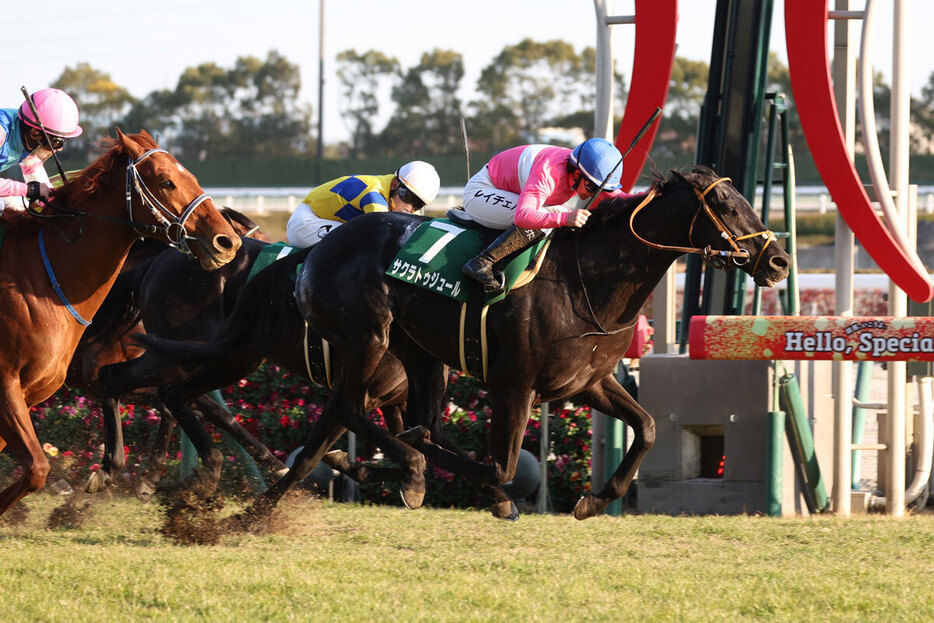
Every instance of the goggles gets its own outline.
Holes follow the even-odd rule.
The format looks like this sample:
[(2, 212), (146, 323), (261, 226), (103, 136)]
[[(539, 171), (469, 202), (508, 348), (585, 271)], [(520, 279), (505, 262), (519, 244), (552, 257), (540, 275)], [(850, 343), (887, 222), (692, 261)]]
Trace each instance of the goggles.
[(400, 182), (396, 192), (398, 197), (405, 203), (410, 204), (415, 211), (421, 210), (426, 204), (413, 192)]

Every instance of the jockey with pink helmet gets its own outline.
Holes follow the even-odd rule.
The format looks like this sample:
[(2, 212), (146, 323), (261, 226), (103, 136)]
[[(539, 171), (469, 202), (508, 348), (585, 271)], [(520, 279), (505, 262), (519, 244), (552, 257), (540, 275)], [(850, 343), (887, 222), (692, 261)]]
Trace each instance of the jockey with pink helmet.
[[(19, 163), (26, 183), (0, 177), (0, 197), (24, 197), (28, 199), (47, 198), (52, 187), (43, 166), (44, 161), (52, 155), (52, 150), (59, 151), (67, 139), (79, 136), (82, 132), (77, 105), (71, 97), (59, 89), (47, 88), (31, 94), (39, 120), (27, 100), (17, 109), (0, 109), (0, 172)], [(51, 140), (51, 146), (46, 139), (40, 127), (40, 120)]]

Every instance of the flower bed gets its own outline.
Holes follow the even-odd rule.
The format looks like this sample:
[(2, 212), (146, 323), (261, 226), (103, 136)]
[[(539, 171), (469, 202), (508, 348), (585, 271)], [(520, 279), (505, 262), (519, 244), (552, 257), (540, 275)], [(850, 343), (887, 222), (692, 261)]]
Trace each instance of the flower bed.
[[(252, 434), (265, 443), (282, 460), (304, 442), (311, 424), (320, 416), (328, 393), (274, 366), (266, 365), (238, 384), (224, 389), (223, 395), (234, 417)], [(65, 388), (31, 410), (32, 420), (51, 464), (50, 483), (65, 478), (76, 488), (81, 487), (91, 472), (100, 466), (104, 435), (99, 404), (78, 391)], [(552, 411), (549, 491), (554, 511), (569, 511), (582, 492), (589, 488), (591, 435), (588, 408), (567, 405)], [(489, 403), (485, 389), (473, 379), (451, 371), (444, 420), (445, 430), (453, 441), (482, 460), (488, 460)], [(155, 439), (160, 420), (159, 414), (153, 408), (128, 404), (122, 407), (126, 461), (123, 477), (133, 481), (148, 462), (149, 449)], [(485, 505), (473, 483), (430, 466), (427, 503), (434, 506), (463, 507)], [(379, 484), (360, 487), (364, 499), (376, 503), (401, 503), (396, 486)], [(238, 492), (246, 486), (242, 468), (232, 456), (224, 472), (224, 487), (227, 492)], [(535, 409), (527, 428), (523, 446), (535, 455), (539, 454), (540, 411)], [(361, 441), (357, 447), (358, 460), (369, 460), (380, 456), (376, 447)], [(0, 453), (0, 477), (9, 478), (16, 472), (11, 456)], [(177, 436), (170, 448), (169, 470), (176, 470), (181, 454)], [(370, 414), (378, 424), (383, 424), (381, 412)], [(334, 447), (346, 449), (346, 435)], [(221, 437), (208, 427), (217, 442)]]

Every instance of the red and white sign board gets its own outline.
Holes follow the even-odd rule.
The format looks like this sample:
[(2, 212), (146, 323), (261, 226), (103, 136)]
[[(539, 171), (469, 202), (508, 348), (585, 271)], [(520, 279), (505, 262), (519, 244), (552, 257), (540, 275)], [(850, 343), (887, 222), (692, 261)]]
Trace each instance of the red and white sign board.
[(934, 361), (934, 317), (850, 317), (816, 316), (695, 316), (691, 318), (689, 330), (689, 349), (691, 359), (744, 360), (849, 360), (896, 361)]

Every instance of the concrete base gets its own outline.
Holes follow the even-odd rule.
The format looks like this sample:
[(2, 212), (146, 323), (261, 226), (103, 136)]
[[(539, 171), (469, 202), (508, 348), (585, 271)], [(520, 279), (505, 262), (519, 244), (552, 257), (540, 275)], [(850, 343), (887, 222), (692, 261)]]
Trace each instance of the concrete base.
[[(765, 361), (693, 361), (684, 355), (655, 355), (641, 358), (639, 401), (656, 419), (656, 443), (643, 462), (638, 475), (638, 511), (668, 514), (733, 514), (766, 512), (765, 456), (767, 439), (767, 413), (775, 408), (773, 364)], [(830, 362), (779, 362), (779, 376), (786, 371), (797, 376), (815, 437), (815, 448), (826, 492), (832, 491), (833, 409)], [(782, 468), (782, 514), (787, 516), (808, 514), (797, 469), (786, 440)], [(723, 478), (698, 478), (700, 437), (723, 436)]]

